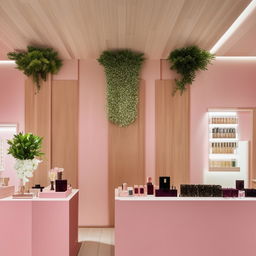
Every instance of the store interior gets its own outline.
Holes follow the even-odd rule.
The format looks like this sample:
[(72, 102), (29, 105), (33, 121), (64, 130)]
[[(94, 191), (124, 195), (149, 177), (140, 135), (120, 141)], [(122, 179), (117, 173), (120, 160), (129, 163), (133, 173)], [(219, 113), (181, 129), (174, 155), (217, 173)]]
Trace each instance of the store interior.
[[(256, 51), (255, 42), (256, 20), (256, 1), (244, 0), (96, 0), (34, 0), (0, 0), (0, 224), (3, 228), (0, 232), (0, 250), (7, 256), (39, 256), (43, 255), (84, 256), (103, 256), (154, 255), (173, 250), (175, 255), (185, 256), (190, 251), (192, 255), (219, 255), (238, 256), (246, 246), (246, 255), (253, 255), (253, 238), (256, 234), (252, 216), (256, 209), (256, 97)], [(26, 74), (18, 57), (11, 57), (10, 53), (29, 52), (29, 45), (41, 49), (53, 49), (61, 62), (61, 67), (40, 78), (39, 86), (31, 74)], [(41, 151), (44, 155), (35, 155), (40, 161), (31, 174), (22, 180), (17, 165), (17, 160), (33, 160), (19, 156), (20, 152), (9, 151), (16, 134), (32, 134), (42, 139)], [(171, 67), (174, 63), (170, 53), (177, 49), (187, 50), (196, 45), (208, 58), (206, 67), (197, 69), (191, 83), (187, 82), (183, 91), (178, 83), (182, 73)], [(117, 66), (107, 67), (103, 59), (121, 52), (129, 60), (127, 56), (141, 58), (131, 68), (122, 64), (126, 61), (115, 59)], [(201, 185), (221, 186), (221, 196), (210, 195), (210, 199), (199, 191)], [(230, 238), (219, 235), (214, 249), (214, 242), (204, 241), (203, 233), (211, 238), (225, 227)], [(170, 177), (169, 189), (177, 192), (168, 195), (161, 191), (161, 177)], [(199, 216), (205, 225), (195, 233), (203, 242), (200, 248), (193, 236)], [(183, 185), (196, 185), (200, 196), (186, 194)], [(130, 95), (122, 85), (124, 80), (124, 86), (135, 81)], [(14, 236), (15, 229), (24, 230), (17, 233), (16, 243), (5, 235)], [(163, 231), (163, 240), (159, 242), (155, 233)], [(231, 228), (233, 220), (241, 214), (240, 222), (233, 223), (236, 228)], [(152, 195), (147, 193), (149, 183), (154, 185)], [(234, 230), (247, 235), (233, 237)], [(237, 181), (243, 181), (243, 189), (238, 188)], [(177, 237), (168, 231), (173, 227)], [(228, 218), (234, 210), (238, 215)], [(190, 217), (182, 214), (190, 211)], [(182, 248), (186, 243), (188, 250)]]

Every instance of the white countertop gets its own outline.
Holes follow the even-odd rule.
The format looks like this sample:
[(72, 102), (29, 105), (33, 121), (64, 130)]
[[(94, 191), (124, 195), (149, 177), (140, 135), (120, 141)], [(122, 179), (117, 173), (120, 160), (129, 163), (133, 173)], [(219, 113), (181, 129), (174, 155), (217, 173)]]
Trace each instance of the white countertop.
[(77, 189), (72, 189), (72, 191), (70, 195), (68, 197), (64, 198), (44, 198), (34, 197), (31, 199), (13, 199), (11, 196), (9, 197), (4, 198), (0, 199), (0, 204), (2, 200), (3, 201), (6, 201), (4, 202), (9, 201), (69, 201), (74, 195), (78, 193), (79, 190)]
[(116, 197), (115, 200), (124, 201), (177, 201), (222, 201), (252, 201), (256, 202), (256, 197), (243, 197), (245, 198), (239, 197), (230, 198), (228, 197), (164, 197), (146, 196), (132, 196), (128, 197)]

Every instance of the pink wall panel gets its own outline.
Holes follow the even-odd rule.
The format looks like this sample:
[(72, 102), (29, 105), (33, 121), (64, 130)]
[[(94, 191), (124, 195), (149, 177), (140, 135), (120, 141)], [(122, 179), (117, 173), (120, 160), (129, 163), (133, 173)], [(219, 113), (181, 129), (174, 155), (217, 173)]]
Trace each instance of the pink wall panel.
[(24, 131), (24, 80), (25, 78), (22, 73), (15, 68), (15, 64), (4, 64), (0, 63), (0, 123), (19, 123), (19, 130)]
[(208, 136), (207, 123), (207, 108), (236, 107), (256, 107), (256, 77), (255, 72), (256, 62), (247, 60), (216, 60), (213, 65), (209, 66), (209, 70), (199, 74), (191, 88), (191, 112), (190, 133), (191, 137), (190, 150), (190, 161), (191, 183), (199, 183), (203, 181), (203, 172), (204, 168), (207, 168)]
[[(0, 63), (0, 123), (14, 123), (18, 124), (19, 131), (24, 131), (24, 86), (25, 76), (19, 71), (15, 68), (15, 64), (6, 64)], [(16, 173), (13, 167), (14, 163), (14, 159), (9, 155), (4, 158), (5, 160), (5, 167), (4, 172), (0, 175), (6, 177), (10, 177), (10, 185), (19, 185)], [(2, 132), (0, 134), (0, 138), (2, 135), (4, 139), (11, 139), (13, 132), (8, 130), (4, 133), (2, 128)], [(4, 150), (7, 150), (8, 146), (7, 143), (4, 143)]]
[(79, 224), (83, 226), (98, 225), (108, 225), (108, 150), (108, 126), (105, 108), (106, 104), (105, 99), (105, 76), (102, 68), (97, 61), (87, 60), (82, 60), (80, 63), (80, 73), (79, 118), (80, 123), (79, 126), (79, 183), (80, 195), (79, 200), (80, 204), (79, 215)]

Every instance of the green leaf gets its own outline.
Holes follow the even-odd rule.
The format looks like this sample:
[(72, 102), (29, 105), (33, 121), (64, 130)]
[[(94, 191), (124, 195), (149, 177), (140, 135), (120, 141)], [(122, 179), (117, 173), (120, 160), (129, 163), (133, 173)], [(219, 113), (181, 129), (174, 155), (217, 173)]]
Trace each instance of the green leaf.
[(25, 134), (21, 133), (16, 134), (18, 135), (14, 135), (12, 140), (8, 140), (7, 142), (10, 146), (8, 149), (8, 154), (11, 154), (14, 158), (23, 160), (26, 159), (32, 159), (36, 157), (37, 156), (41, 156), (44, 154), (41, 150), (42, 144), (42, 137), (39, 137), (30, 133)]

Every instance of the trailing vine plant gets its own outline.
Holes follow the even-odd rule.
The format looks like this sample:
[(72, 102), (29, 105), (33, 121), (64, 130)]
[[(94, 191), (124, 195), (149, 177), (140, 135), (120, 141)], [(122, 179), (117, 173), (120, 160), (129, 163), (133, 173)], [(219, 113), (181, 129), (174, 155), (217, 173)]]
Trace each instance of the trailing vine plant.
[(15, 61), (17, 65), (17, 69), (21, 70), (27, 77), (32, 77), (37, 89), (37, 92), (39, 92), (41, 84), (41, 80), (47, 81), (47, 74), (51, 73), (52, 74), (56, 74), (59, 70), (62, 65), (62, 60), (58, 58), (58, 53), (51, 48), (41, 48), (32, 46), (28, 46), (26, 51), (22, 52), (18, 51), (8, 53), (8, 58)]
[(211, 63), (211, 61), (215, 58), (214, 55), (207, 51), (196, 46), (191, 46), (187, 47), (181, 48), (175, 50), (171, 52), (167, 60), (169, 61), (170, 65), (170, 69), (174, 70), (181, 75), (181, 79), (175, 79), (176, 86), (173, 92), (173, 96), (179, 89), (181, 96), (187, 85), (192, 84), (195, 79), (197, 71), (203, 70), (207, 70), (207, 65)]
[(140, 72), (144, 59), (144, 54), (131, 51), (132, 50), (111, 50), (109, 51), (104, 51), (98, 60), (99, 63), (104, 66), (106, 76), (107, 84), (107, 113), (109, 121), (122, 127), (129, 125), (135, 121), (137, 117), (137, 106), (139, 98), (139, 76)]

